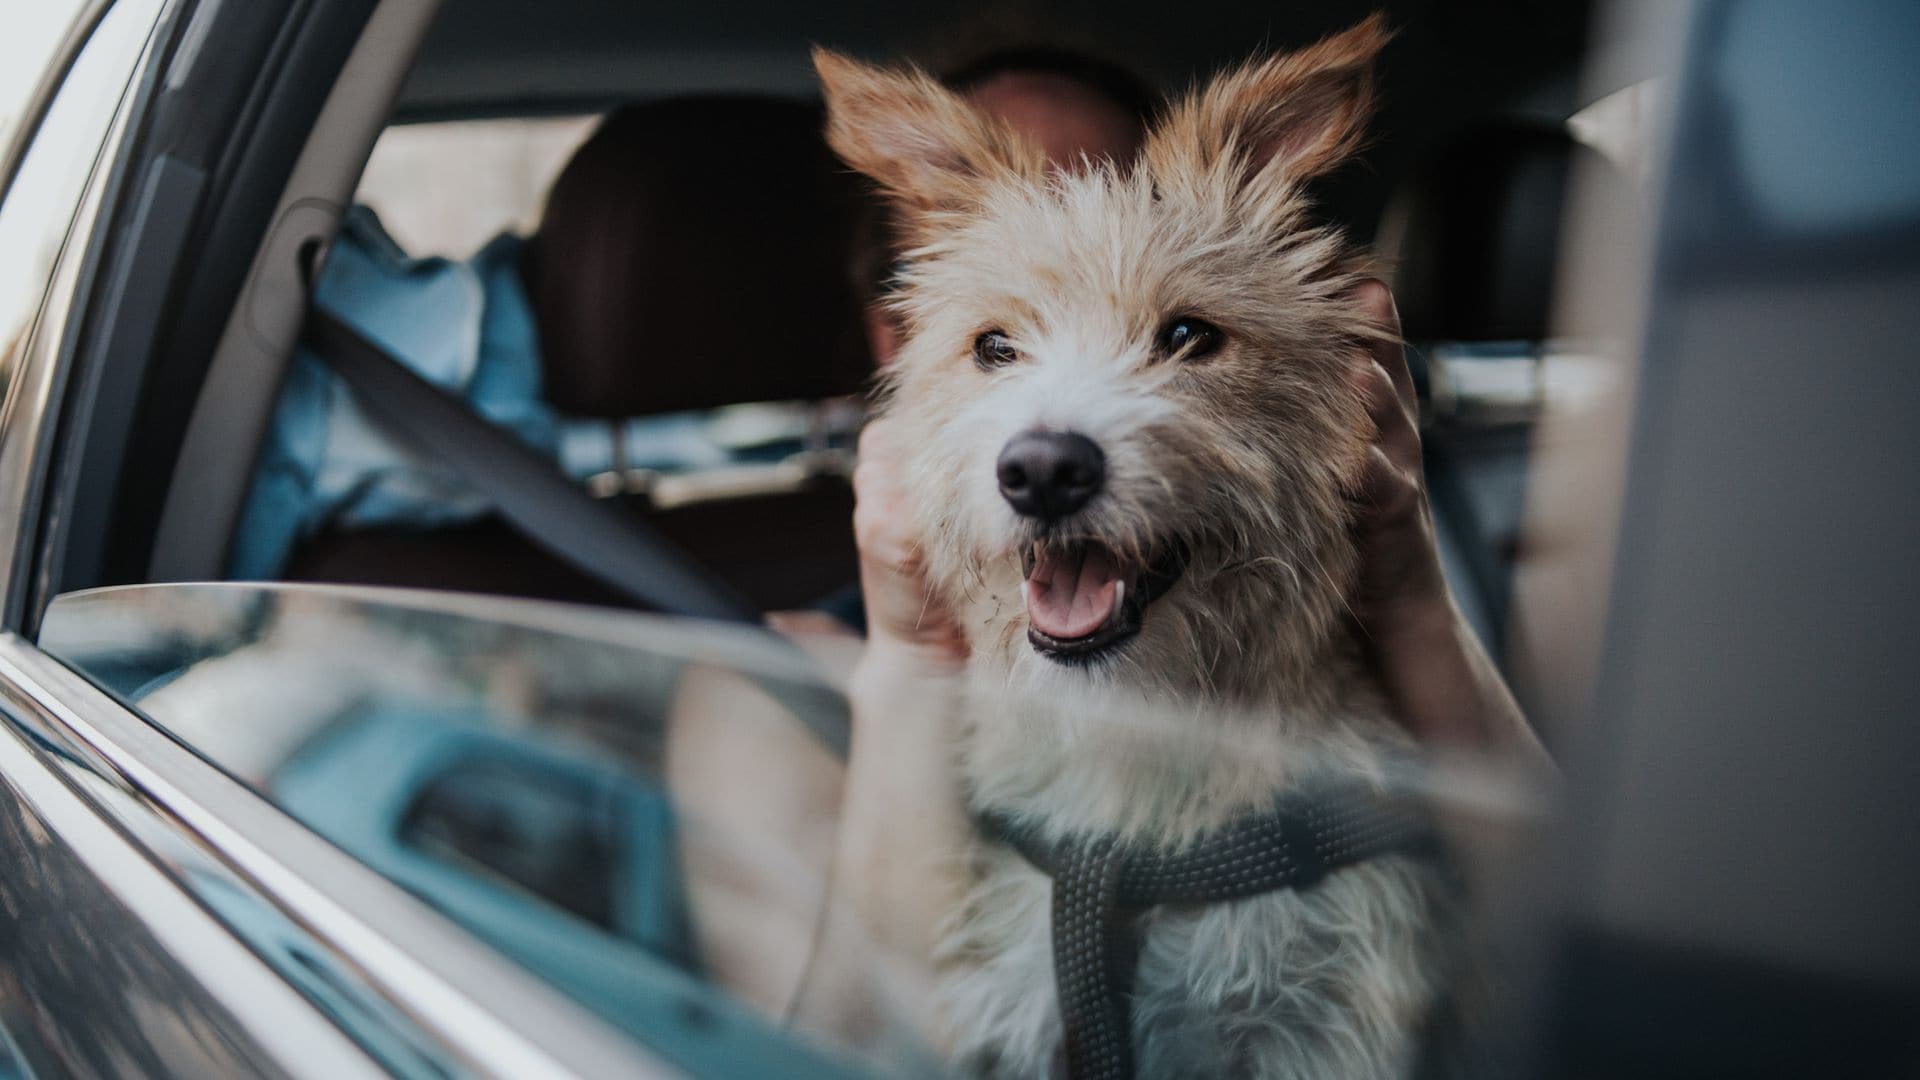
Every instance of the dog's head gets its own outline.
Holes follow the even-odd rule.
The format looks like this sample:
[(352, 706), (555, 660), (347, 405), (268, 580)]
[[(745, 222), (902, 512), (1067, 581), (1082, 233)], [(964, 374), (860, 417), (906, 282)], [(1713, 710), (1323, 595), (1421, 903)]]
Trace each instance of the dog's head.
[(917, 444), (906, 469), (920, 509), (930, 567), (968, 619), (977, 654), (1037, 675), (1223, 691), (1221, 672), (1270, 681), (1278, 666), (1310, 664), (1331, 639), (1354, 566), (1346, 492), (1364, 466), (1370, 423), (1351, 374), (1367, 340), (1383, 332), (1351, 294), (1358, 279), (1353, 253), (1336, 233), (1313, 224), (1303, 186), (1356, 151), (1371, 107), (1371, 62), (1388, 35), (1378, 17), (1302, 51), (1241, 67), (1174, 104), (1154, 123), (1138, 161), (1052, 170), (1037, 148), (921, 73), (874, 69), (828, 53), (817, 54), (834, 148), (891, 198), (909, 249), (894, 303), (907, 337), (889, 376), (888, 412)]

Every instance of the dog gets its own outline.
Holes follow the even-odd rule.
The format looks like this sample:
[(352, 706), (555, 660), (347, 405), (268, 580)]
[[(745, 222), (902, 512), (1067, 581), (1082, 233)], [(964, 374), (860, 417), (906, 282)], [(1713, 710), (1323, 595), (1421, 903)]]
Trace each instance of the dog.
[[(1367, 265), (1340, 233), (1313, 220), (1305, 186), (1357, 152), (1372, 108), (1372, 63), (1389, 34), (1378, 16), (1306, 49), (1239, 67), (1175, 102), (1155, 120), (1137, 161), (1050, 170), (1040, 151), (919, 71), (877, 68), (817, 50), (831, 146), (890, 199), (907, 251), (892, 302), (908, 333), (885, 379), (882, 409), (919, 440), (905, 465), (932, 580), (967, 629), (970, 703), (955, 755), (971, 805), (1058, 841), (1091, 835), (1173, 851), (1256, 811), (1329, 769), (1379, 785), (1409, 744), (1364, 666), (1344, 604), (1357, 570), (1349, 501), (1369, 453), (1370, 419), (1351, 375), (1369, 343), (1387, 334), (1353, 298)], [(1309, 889), (1284, 889), (1226, 903), (1159, 906), (1138, 916), (1129, 1037), (1141, 1076), (1380, 1077), (1403, 1072), (1442, 982), (1443, 876), (1420, 859), (1396, 854), (1346, 866)], [(963, 1068), (983, 1075), (1044, 1076), (1066, 1069), (1049, 925), (1053, 880), (1010, 846), (984, 837), (971, 858), (973, 895), (952, 918), (942, 958), (947, 1039)]]

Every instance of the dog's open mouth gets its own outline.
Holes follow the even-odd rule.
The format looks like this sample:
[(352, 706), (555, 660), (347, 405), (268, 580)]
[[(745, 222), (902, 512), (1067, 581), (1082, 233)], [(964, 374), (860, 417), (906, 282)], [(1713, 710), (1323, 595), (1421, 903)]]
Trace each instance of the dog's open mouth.
[(1028, 638), (1035, 651), (1062, 663), (1093, 659), (1138, 633), (1146, 607), (1166, 593), (1185, 569), (1186, 551), (1184, 544), (1170, 544), (1148, 563), (1130, 565), (1098, 542), (1063, 543), (1044, 541), (1030, 545), (1023, 553), (1024, 580), (1021, 588), (1028, 616)]

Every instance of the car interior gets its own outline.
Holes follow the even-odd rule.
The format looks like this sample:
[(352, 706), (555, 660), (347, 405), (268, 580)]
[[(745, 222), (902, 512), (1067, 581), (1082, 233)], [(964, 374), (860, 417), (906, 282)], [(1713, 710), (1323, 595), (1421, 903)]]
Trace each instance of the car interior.
[[(937, 70), (998, 49), (1044, 44), (1113, 59), (1167, 92), (1264, 48), (1303, 43), (1357, 20), (1376, 4), (1330, 3), (1276, 11), (1228, 2), (1193, 5), (1170, 33), (1144, 5), (1037, 4), (979, 14), (957, 5), (900, 11), (872, 5), (728, 5), (696, 14), (573, 2), (541, 5), (453, 0), (442, 6), (380, 4), (366, 41), (324, 102), (255, 243), (225, 319), (211, 307), (233, 281), (186, 283), (181, 303), (156, 316), (146, 380), (107, 398), (132, 421), (119, 434), (117, 482), (74, 492), (78, 520), (104, 515), (101, 550), (70, 553), (57, 591), (93, 584), (220, 578), (303, 317), (311, 281), (378, 134), (389, 126), (570, 114), (605, 117), (562, 169), (526, 242), (520, 268), (539, 331), (540, 377), (547, 404), (566, 418), (615, 422), (758, 402), (813, 402), (862, 395), (872, 378), (848, 247), (866, 194), (824, 148), (807, 48), (819, 42), (875, 59), (910, 59)], [(1427, 2), (1386, 6), (1399, 32), (1383, 60), (1384, 100), (1364, 165), (1334, 175), (1317, 195), (1326, 216), (1375, 243), (1396, 292), (1419, 385), (1431, 391), (1437, 356), (1471, 397), (1475, 364), (1511, 371), (1545, 341), (1559, 211), (1577, 146), (1563, 126), (1577, 106), (1588, 6)], [(763, 611), (809, 606), (854, 580), (846, 468), (811, 459), (807, 468), (667, 505), (641, 481), (605, 490)], [(325, 527), (300, 538), (283, 579), (446, 588), (592, 603), (632, 603), (489, 515), (450, 527)], [(1497, 652), (1522, 494), (1528, 416), (1524, 391), (1517, 407), (1428, 409), (1430, 467), (1444, 550), (1464, 610)]]
[[(1554, 337), (1636, 309), (1567, 276), (1566, 208), (1596, 199), (1621, 231), (1646, 223), (1631, 166), (1568, 120), (1663, 67), (1660, 48), (1602, 54), (1592, 2), (1520, 5), (1490, 0), (1339, 0), (1284, 6), (1210, 0), (1168, 8), (1145, 0), (903, 5), (857, 0), (620, 6), (592, 0), (201, 4), (149, 46), (172, 51), (130, 91), (151, 107), (113, 182), (130, 186), (85, 254), (102, 282), (71, 328), (35, 515), (33, 578), (8, 594), (10, 625), (135, 708), (179, 659), (103, 677), (135, 652), (113, 636), (141, 598), (79, 592), (96, 586), (237, 581), (234, 554), (291, 388), (321, 346), (315, 300), (368, 192), (369, 161), (385, 132), (591, 117), (523, 216), (514, 262), (537, 343), (538, 404), (593, 465), (557, 462), (550, 482), (626, 521), (758, 613), (816, 606), (852, 623), (851, 440), (873, 385), (859, 247), (872, 196), (823, 146), (810, 45), (946, 71), (998, 50), (1046, 45), (1115, 61), (1169, 95), (1250, 54), (1307, 43), (1384, 8), (1397, 34), (1384, 56), (1382, 104), (1364, 160), (1317, 185), (1319, 212), (1372, 245), (1404, 321), (1440, 553), (1459, 605), (1534, 717), (1628, 716), (1575, 797), (1599, 811), (1565, 826), (1559, 847), (1601, 867), (1515, 887), (1522, 917), (1567, 933), (1537, 959), (1537, 1005), (1581, 1061), (1655, 1060), (1697, 997), (1752, 998), (1780, 1017), (1831, 987), (1804, 979), (1836, 956), (1865, 970), (1900, 953), (1848, 928), (1894, 925), (1913, 880), (1886, 881), (1888, 808), (1912, 760), (1878, 752), (1900, 707), (1892, 695), (1833, 720), (1859, 665), (1897, 670), (1899, 642), (1876, 631), (1898, 590), (1856, 602), (1845, 559), (1782, 540), (1710, 568), (1716, 598), (1683, 608), (1700, 565), (1672, 556), (1621, 586), (1679, 601), (1682, 618), (1644, 616), (1642, 654), (1609, 653), (1612, 698), (1540, 706), (1518, 609), (1564, 618), (1572, 635), (1641, 629), (1604, 574), (1527, 597), (1540, 503), (1605, 503), (1610, 489), (1539, 491), (1545, 358), (1592, 345)], [(605, 731), (639, 727), (632, 680), (665, 698), (678, 684), (630, 658), (668, 655), (702, 630), (617, 609), (677, 610), (557, 553), (503, 493), (478, 512), (303, 527), (273, 581), (385, 585), (570, 602), (547, 636), (605, 646), (592, 708), (605, 730), (474, 720), (468, 712), (373, 717), (287, 752), (327, 843), (386, 845), (375, 869), (469, 925), (518, 925), (527, 895), (552, 907), (552, 934), (503, 950), (677, 1031), (721, 1022), (619, 984), (630, 974), (573, 924), (616, 928), (693, 983), (706, 977), (678, 925), (629, 925), (622, 887), (678, 887), (652, 870), (620, 883), (581, 868), (672, 863), (654, 778), (607, 759)], [(1681, 163), (1721, 195), (1700, 232), (1665, 237), (1659, 287), (1698, 309), (1654, 340), (1670, 411), (1635, 419), (1669, 440), (1673, 459), (1634, 463), (1672, 523), (1692, 504), (1728, 511), (1674, 550), (1731, 551), (1802, 511), (1718, 427), (1693, 434), (1687, 419), (1722, 406), (1750, 434), (1803, 422), (1758, 395), (1729, 404), (1712, 391), (1747, 376), (1734, 343), (1781, 358), (1836, 350), (1815, 329), (1865, 326), (1848, 355), (1873, 359), (1891, 291), (1811, 300), (1785, 328), (1713, 292), (1713, 271), (1758, 284), (1804, 252), (1770, 233), (1705, 138), (1689, 142)], [(1698, 1068), (1821, 1061), (1834, 1025), (1867, 1039), (1903, 1024), (1908, 997), (1833, 995), (1839, 1006), (1802, 1027), (1813, 1057), (1778, 1058), (1737, 1008), (1687, 1027)], [(331, 604), (376, 623), (394, 616), (361, 594), (277, 595), (249, 608), (220, 586), (187, 586), (145, 612), (157, 624), (204, 603), (231, 642), (300, 651), (313, 642), (277, 631)], [(538, 681), (475, 641), (520, 630), (473, 603), (438, 619), (458, 701)], [(1799, 396), (1868, 422), (1834, 426), (1854, 459), (1885, 453), (1893, 399), (1871, 372), (1846, 382), (1806, 364), (1787, 373)], [(1896, 506), (1811, 465), (1794, 479), (1874, 523), (1872, 559), (1912, 531)], [(634, 455), (630, 431), (725, 431), (732, 458), (668, 465)], [(1816, 664), (1779, 663), (1817, 610), (1847, 617)], [(335, 800), (348, 767), (388, 770), (380, 807)], [(1785, 597), (1729, 631), (1722, 619), (1759, 578)], [(331, 657), (337, 668), (378, 675), (391, 633)], [(1710, 638), (1738, 674), (1705, 681), (1684, 642)], [(456, 172), (422, 171), (423, 200), (456, 204), (469, 193)], [(1911, 248), (1912, 229), (1859, 241), (1885, 267)], [(1790, 724), (1747, 727), (1768, 710), (1820, 718), (1819, 744)], [(1832, 792), (1852, 817), (1835, 844), (1814, 797)], [(408, 267), (460, 265), (466, 251), (395, 250)], [(400, 423), (382, 437), (446, 473)], [(1683, 352), (1717, 362), (1713, 386), (1674, 363)], [(445, 751), (473, 769), (408, 769)], [(1555, 684), (1584, 693), (1591, 670), (1560, 670)], [(157, 720), (201, 760), (247, 777)], [(1810, 869), (1784, 884), (1770, 877), (1781, 858)], [(1543, 728), (1554, 754), (1585, 733)]]
[[(287, 403), (327, 349), (314, 311), (332, 249), (352, 230), (366, 165), (383, 131), (549, 117), (599, 117), (554, 175), (513, 255), (534, 333), (542, 408), (602, 444), (594, 476), (565, 478), (608, 511), (633, 518), (756, 612), (821, 606), (854, 623), (858, 608), (831, 607), (855, 580), (849, 438), (833, 424), (873, 386), (859, 248), (874, 196), (827, 151), (808, 50), (814, 43), (944, 71), (997, 50), (1044, 46), (1110, 59), (1166, 94), (1263, 49), (1304, 44), (1361, 19), (1374, 5), (1342, 2), (1278, 11), (1227, 2), (1195, 5), (1176, 34), (1156, 24), (1153, 5), (1035, 4), (1012, 17), (948, 7), (737, 4), (695, 12), (570, 0), (537, 6), (498, 0), (389, 0), (369, 7), (364, 31), (257, 25), (258, 47), (302, 31), (322, 38), (276, 46), (318, 64), (332, 50), (340, 77), (301, 85), (290, 61), (279, 94), (232, 107), (252, 151), (215, 150), (223, 121), (209, 68), (169, 76), (197, 105), (162, 110), (149, 145), (159, 178), (140, 211), (179, 229), (129, 228), (124, 303), (102, 309), (81, 348), (94, 391), (75, 400), (93, 413), (63, 426), (69, 461), (48, 498), (51, 566), (30, 619), (53, 597), (98, 585), (225, 580)], [(1425, 436), (1443, 556), (1465, 614), (1498, 655), (1533, 418), (1530, 374), (1547, 341), (1559, 220), (1578, 146), (1563, 125), (1579, 105), (1587, 5), (1557, 5), (1518, 17), (1498, 4), (1432, 2), (1387, 5), (1399, 32), (1383, 62), (1384, 102), (1366, 160), (1319, 185), (1321, 213), (1376, 246), (1398, 298), (1416, 380), (1426, 396)], [(541, 824), (640, 799), (645, 782), (567, 764), (512, 727), (486, 735), (436, 717), (358, 721), (273, 774), (272, 797), (302, 821), (624, 1024), (652, 1014), (571, 923), (604, 908), (595, 878), (578, 875), (610, 841)], [(341, 518), (301, 527), (276, 580), (408, 587), (623, 607), (667, 607), (615, 587), (553, 548), (503, 496), (493, 511), (366, 524)], [(788, 403), (783, 426), (726, 462), (664, 471), (628, 457), (627, 430), (650, 420), (732, 422), (764, 403)], [(391, 776), (387, 801), (410, 810), (325, 799), (349, 766)], [(435, 273), (464, 252), (393, 251), (394, 264)], [(430, 201), (458, 202), (462, 187), (444, 174), (420, 179)], [(634, 810), (618, 835), (644, 838), (672, 831)], [(534, 772), (487, 771), (487, 754), (520, 756)], [(402, 415), (386, 434), (404, 446), (419, 418)], [(681, 940), (665, 930), (625, 935), (642, 944)], [(552, 903), (553, 912), (523, 912), (522, 892)], [(655, 950), (694, 971), (681, 945)], [(373, 303), (421, 303), (400, 291)]]
[[(862, 393), (871, 371), (848, 264), (858, 189), (831, 160), (819, 135), (819, 115), (805, 104), (771, 97), (679, 96), (622, 108), (608, 116), (561, 172), (523, 256), (522, 270), (539, 332), (545, 400), (566, 417), (616, 420), (766, 401), (820, 400)], [(647, 495), (620, 498), (652, 516), (667, 537), (693, 552), (764, 610), (800, 607), (853, 581), (851, 498), (843, 477), (827, 475), (799, 490), (744, 494), (653, 512)], [(298, 547), (286, 572), (287, 579), (452, 588), (582, 602), (608, 602), (608, 590), (491, 519), (455, 529), (332, 530)], [(659, 147), (692, 147), (700, 152), (660, 154)]]

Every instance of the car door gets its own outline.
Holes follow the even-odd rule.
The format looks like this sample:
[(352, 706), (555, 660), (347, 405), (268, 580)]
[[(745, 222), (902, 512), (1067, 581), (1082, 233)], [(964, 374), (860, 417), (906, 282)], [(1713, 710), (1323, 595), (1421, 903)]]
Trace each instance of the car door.
[[(37, 659), (55, 693), (86, 705), (91, 723), (70, 733), (170, 788), (193, 844), (235, 872), (201, 901), (393, 1071), (408, 1075), (452, 1056), (467, 1070), (493, 1075), (842, 1075), (843, 1053), (898, 1067), (896, 1048), (808, 1026), (809, 1003), (840, 988), (866, 957), (856, 937), (820, 960), (839, 764), (809, 718), (835, 704), (806, 661), (751, 631), (658, 617), (490, 597), (361, 587), (231, 582), (93, 589), (60, 597), (46, 611)], [(755, 754), (783, 773), (793, 800), (743, 789)], [(764, 810), (809, 826), (783, 831)]]
[[(82, 5), (21, 123), (0, 175), (0, 266), (4, 401), (0, 408), (0, 667), (0, 952), (0, 1076), (421, 1075), (648, 1075), (665, 1069), (663, 1059), (568, 1001), (155, 727), (114, 694), (52, 658), (24, 633), (42, 536), (49, 457), (70, 393), (76, 327), (115, 309), (98, 266), (124, 176), (122, 166), (163, 46), (188, 47), (235, 5), (126, 0)], [(545, 775), (597, 793), (608, 781), (545, 764)], [(707, 1025), (710, 1041), (726, 1049), (740, 1044), (723, 1025)], [(458, 825), (459, 789), (442, 799)], [(421, 829), (458, 830), (430, 820)], [(113, 633), (138, 627), (116, 619)]]
[[(303, 1060), (351, 1075), (369, 1072), (370, 1060), (192, 899), (162, 865), (215, 882), (219, 874), (164, 855), (167, 830), (149, 798), (123, 781), (110, 788), (106, 763), (62, 740), (75, 703), (30, 672), (47, 658), (10, 630), (0, 637), (0, 903), (0, 1073), (17, 1076), (278, 1073)], [(46, 55), (38, 88), (20, 107), (0, 179), (0, 369), (5, 385), (0, 421), (0, 553), (7, 612), (14, 612), (41, 478), (38, 465), (58, 404), (57, 357), (85, 281), (83, 264), (124, 128), (125, 100), (168, 10), (159, 0), (74, 4), (40, 17), (66, 21), (66, 32)], [(129, 830), (146, 830), (151, 842), (142, 844)]]

